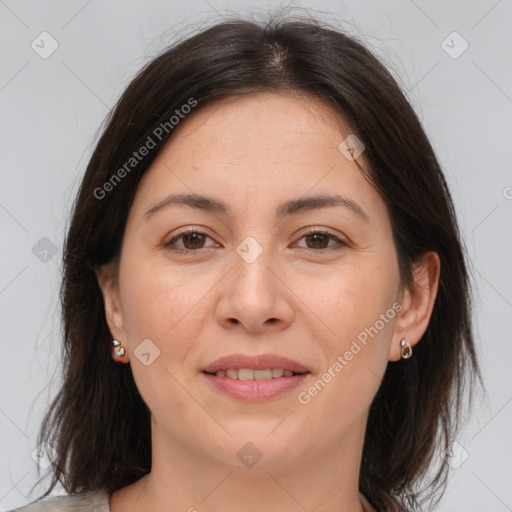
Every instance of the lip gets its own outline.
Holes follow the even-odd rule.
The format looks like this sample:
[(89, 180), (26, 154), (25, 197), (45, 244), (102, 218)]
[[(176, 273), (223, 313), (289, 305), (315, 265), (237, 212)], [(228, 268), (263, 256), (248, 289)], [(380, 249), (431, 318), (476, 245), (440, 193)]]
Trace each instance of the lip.
[(277, 369), (290, 370), (300, 374), (311, 371), (297, 362), (284, 357), (270, 354), (263, 354), (254, 356), (250, 356), (242, 354), (232, 354), (218, 359), (202, 368), (201, 371), (209, 373), (214, 373), (219, 370), (231, 368), (238, 369), (242, 368), (258, 370), (267, 369)]
[[(270, 354), (263, 354), (255, 356), (250, 356), (242, 354), (233, 354), (218, 359), (202, 368), (202, 373), (209, 383), (213, 385), (216, 389), (236, 399), (247, 402), (255, 402), (267, 400), (277, 396), (298, 386), (310, 373), (309, 369), (297, 362), (284, 357)], [(229, 368), (239, 369), (243, 368), (256, 370), (273, 369), (290, 370), (298, 374), (288, 377), (282, 377), (259, 381), (243, 381), (226, 377), (215, 377), (215, 371), (228, 369)]]
[(225, 377), (220, 377), (207, 373), (203, 372), (204, 377), (218, 390), (236, 399), (247, 402), (260, 402), (277, 396), (298, 386), (310, 373), (297, 374), (290, 377), (283, 377), (262, 381), (242, 381)]

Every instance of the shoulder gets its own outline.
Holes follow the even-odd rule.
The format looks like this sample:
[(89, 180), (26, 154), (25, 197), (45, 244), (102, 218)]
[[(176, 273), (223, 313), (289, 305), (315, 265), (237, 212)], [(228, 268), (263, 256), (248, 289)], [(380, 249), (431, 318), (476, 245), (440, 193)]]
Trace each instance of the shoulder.
[(102, 512), (109, 512), (109, 494), (104, 490), (96, 490), (94, 491), (87, 491), (72, 495), (52, 497), (46, 498), (13, 510), (10, 512)]

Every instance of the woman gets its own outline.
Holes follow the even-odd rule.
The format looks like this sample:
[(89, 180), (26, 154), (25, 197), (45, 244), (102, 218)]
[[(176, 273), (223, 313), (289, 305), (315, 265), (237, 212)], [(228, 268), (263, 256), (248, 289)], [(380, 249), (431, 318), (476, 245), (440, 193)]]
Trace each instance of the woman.
[(90, 161), (77, 198), (65, 246), (62, 300), (64, 319), (64, 383), (44, 421), (39, 439), (55, 449), (51, 491), (59, 480), (71, 496), (46, 499), (19, 510), (202, 511), (230, 510), (387, 511), (434, 508), (446, 483), (447, 465), (433, 454), (448, 451), (459, 426), (465, 382), (478, 375), (471, 325), (468, 277), (452, 202), (436, 156), (414, 111), (387, 70), (369, 51), (349, 36), (312, 20), (273, 20), (263, 24), (234, 19), (211, 27), (171, 48), (148, 64), (133, 80), (114, 109)]

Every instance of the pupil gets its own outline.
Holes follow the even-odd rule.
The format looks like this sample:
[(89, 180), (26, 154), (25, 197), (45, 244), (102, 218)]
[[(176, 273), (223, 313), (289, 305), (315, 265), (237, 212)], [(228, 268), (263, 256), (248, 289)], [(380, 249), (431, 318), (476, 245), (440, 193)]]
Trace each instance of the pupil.
[(310, 239), (314, 245), (321, 245), (321, 248), (324, 248), (326, 246), (325, 242), (327, 238), (325, 235), (321, 234), (314, 234), (309, 237)]
[(190, 245), (195, 246), (198, 244), (201, 244), (202, 239), (202, 235), (198, 233), (191, 233), (193, 234), (189, 234), (187, 237), (190, 242), (189, 246)]

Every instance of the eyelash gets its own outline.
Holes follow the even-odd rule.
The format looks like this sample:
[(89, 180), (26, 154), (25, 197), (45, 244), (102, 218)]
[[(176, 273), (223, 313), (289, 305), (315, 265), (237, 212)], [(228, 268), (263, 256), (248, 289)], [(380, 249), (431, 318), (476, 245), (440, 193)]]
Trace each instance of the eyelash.
[[(311, 254), (316, 254), (328, 251), (335, 251), (340, 250), (349, 245), (330, 233), (316, 229), (310, 229), (300, 237), (301, 239), (315, 235), (324, 235), (338, 243), (338, 248), (329, 247), (318, 249), (302, 248)], [(165, 243), (165, 248), (168, 248), (174, 252), (183, 254), (196, 252), (205, 248), (193, 249), (183, 249), (175, 247), (173, 244), (184, 237), (195, 234), (206, 236), (211, 239), (206, 233), (202, 232), (195, 228), (188, 228), (171, 239), (169, 242)]]

